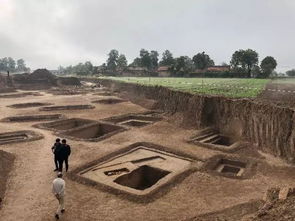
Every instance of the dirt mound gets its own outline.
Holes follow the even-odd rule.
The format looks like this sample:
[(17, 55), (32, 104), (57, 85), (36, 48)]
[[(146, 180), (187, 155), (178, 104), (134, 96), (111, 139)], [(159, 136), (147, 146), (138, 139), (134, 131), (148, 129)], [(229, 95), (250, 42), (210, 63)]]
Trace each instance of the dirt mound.
[(54, 75), (46, 69), (37, 69), (37, 70), (30, 74), (26, 73), (13, 75), (13, 81), (15, 86), (19, 88), (26, 89), (42, 89), (51, 87), (56, 85), (57, 77)]
[(4, 196), (5, 191), (6, 187), (6, 185), (9, 173), (11, 170), (13, 165), (14, 157), (12, 154), (5, 152), (1, 150), (0, 151), (0, 209), (1, 207), (1, 203)]
[(57, 84), (60, 85), (80, 86), (81, 84), (80, 80), (78, 78), (74, 77), (59, 77), (57, 80)]
[(214, 212), (198, 216), (191, 219), (187, 219), (190, 221), (214, 221), (235, 221), (242, 220), (246, 221), (247, 220), (252, 220), (249, 218), (245, 218), (248, 216), (256, 212), (259, 208), (259, 207), (263, 205), (263, 201), (251, 201), (246, 203), (245, 203), (234, 206), (221, 211)]

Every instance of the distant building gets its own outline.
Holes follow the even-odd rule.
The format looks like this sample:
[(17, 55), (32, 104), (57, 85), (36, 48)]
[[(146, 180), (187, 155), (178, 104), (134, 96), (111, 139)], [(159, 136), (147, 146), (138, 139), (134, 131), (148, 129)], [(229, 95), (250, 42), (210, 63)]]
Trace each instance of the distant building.
[(230, 71), (230, 66), (228, 65), (222, 65), (218, 66), (211, 66), (206, 69), (207, 72), (225, 72)]
[(147, 68), (144, 67), (130, 66), (126, 68), (127, 69), (123, 71), (122, 74), (124, 76), (144, 76), (148, 74), (148, 72)]
[(157, 70), (159, 78), (160, 77), (170, 77), (171, 75), (170, 66), (160, 66)]

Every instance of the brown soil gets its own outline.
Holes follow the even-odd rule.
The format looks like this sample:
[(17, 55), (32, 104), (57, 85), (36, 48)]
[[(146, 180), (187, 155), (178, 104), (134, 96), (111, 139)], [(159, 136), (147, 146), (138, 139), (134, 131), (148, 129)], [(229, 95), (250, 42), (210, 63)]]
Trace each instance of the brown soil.
[(21, 103), (10, 105), (7, 107), (16, 108), (26, 108), (37, 107), (44, 106), (53, 105), (50, 103), (37, 102), (33, 102), (31, 103)]
[(57, 80), (57, 85), (59, 85), (64, 86), (62, 85), (71, 86), (80, 86), (81, 84), (78, 78), (72, 77), (59, 77)]
[(181, 114), (181, 121), (180, 125), (187, 128), (195, 128), (202, 129), (207, 127), (211, 127), (219, 131), (223, 134), (235, 140), (247, 141), (261, 150), (282, 158), (291, 163), (295, 161), (295, 153), (293, 148), (295, 140), (295, 134), (293, 130), (293, 125), (295, 122), (295, 117), (294, 110), (289, 107), (280, 107), (276, 105), (264, 103), (249, 99), (232, 99), (223, 97), (211, 96), (195, 95), (183, 92), (175, 91), (162, 87), (154, 87), (138, 85), (120, 82), (115, 82), (108, 80), (101, 80), (102, 84), (116, 90), (124, 91), (126, 95), (141, 97), (148, 99), (156, 99), (154, 107), (172, 114)]
[[(255, 214), (264, 193), (271, 187), (276, 186), (281, 187), (294, 185), (295, 180), (294, 167), (286, 164), (280, 159), (267, 154), (261, 154), (261, 150), (274, 154), (280, 152), (281, 158), (286, 159), (293, 154), (290, 142), (293, 138), (293, 110), (254, 102), (250, 100), (235, 100), (216, 97), (205, 97), (170, 91), (159, 87), (148, 89), (144, 87), (135, 88), (127, 85), (125, 90), (142, 96), (141, 104), (146, 96), (149, 101), (154, 97), (158, 108), (169, 113), (164, 115), (162, 120), (150, 125), (121, 132), (98, 142), (89, 142), (81, 140), (67, 139), (73, 150), (69, 160), (70, 168), (70, 173), (65, 173), (66, 189), (66, 213), (62, 215), (62, 220), (68, 221), (101, 220), (148, 220), (188, 220), (199, 217), (203, 214), (208, 214), (207, 220), (227, 220), (245, 220), (248, 215)], [(164, 194), (160, 194), (154, 201), (144, 204), (135, 202), (72, 179), (71, 173), (88, 164), (138, 142), (152, 143), (169, 148), (173, 152), (184, 154), (198, 160), (198, 168), (202, 166), (216, 155), (220, 155), (220, 151), (201, 147), (186, 142), (194, 134), (196, 129), (212, 125), (221, 132), (234, 137), (249, 140), (249, 146), (233, 153), (223, 153), (224, 158), (237, 159), (250, 158), (250, 161), (257, 162), (254, 173), (250, 177), (243, 179), (234, 179), (209, 173), (205, 170), (196, 171), (184, 177), (181, 182), (173, 182)], [(37, 220), (48, 221), (54, 219), (54, 213), (57, 207), (57, 201), (51, 192), (52, 182), (56, 175), (53, 171), (54, 166), (51, 148), (56, 138), (52, 131), (32, 127), (33, 122), (16, 122), (12, 124), (0, 123), (0, 131), (34, 130), (43, 134), (45, 138), (35, 141), (1, 145), (0, 148), (16, 156), (14, 166), (11, 172), (0, 212), (0, 219), (5, 221), (26, 220)], [(144, 112), (147, 109), (130, 102), (124, 102), (112, 105), (95, 104), (97, 108), (77, 111), (66, 111), (66, 118), (79, 118), (97, 121), (115, 116)], [(48, 102), (57, 105), (73, 105), (88, 104), (97, 97), (89, 93), (82, 96), (53, 96), (49, 94), (27, 97), (25, 102)], [(40, 115), (38, 108), (24, 109), (13, 109), (6, 106), (21, 102), (23, 98), (1, 99), (1, 118), (24, 115)], [(195, 126), (192, 130), (189, 126)], [(276, 218), (276, 214), (271, 215)]]
[(4, 94), (0, 95), (0, 98), (16, 98), (30, 96), (41, 96), (43, 95), (37, 92), (22, 92), (24, 93), (20, 93)]
[(268, 103), (275, 103), (276, 105), (294, 107), (295, 105), (295, 93), (292, 91), (295, 91), (295, 84), (290, 84), (282, 83), (284, 84), (276, 83), (269, 83), (266, 87), (266, 89), (259, 95), (258, 100)]
[(108, 104), (115, 104), (125, 102), (127, 101), (122, 99), (116, 98), (103, 98), (105, 99), (101, 99), (92, 101), (92, 103)]
[(12, 154), (0, 150), (0, 209), (1, 209), (5, 191), (6, 190), (6, 186), (10, 171), (11, 171), (13, 165), (14, 157)]
[(4, 133), (0, 133), (0, 145), (9, 144), (11, 143), (26, 142), (42, 139), (43, 137), (43, 135), (34, 131), (30, 131), (26, 130), (28, 131), (17, 131)]
[(290, 197), (285, 200), (278, 200), (276, 201), (272, 204), (269, 207), (263, 214), (259, 214), (259, 216), (257, 213), (252, 216), (253, 217), (252, 220), (255, 221), (287, 221), (294, 220), (295, 218), (295, 196), (291, 196), (293, 197)]
[(63, 118), (63, 115), (59, 114), (54, 114), (42, 115), (38, 114), (40, 115), (31, 115), (13, 116), (1, 119), (2, 122), (20, 122), (37, 121), (46, 121), (59, 119)]
[(77, 110), (88, 109), (92, 109), (96, 107), (92, 105), (65, 105), (63, 106), (54, 106), (42, 107), (38, 109), (41, 111), (51, 111), (68, 110)]

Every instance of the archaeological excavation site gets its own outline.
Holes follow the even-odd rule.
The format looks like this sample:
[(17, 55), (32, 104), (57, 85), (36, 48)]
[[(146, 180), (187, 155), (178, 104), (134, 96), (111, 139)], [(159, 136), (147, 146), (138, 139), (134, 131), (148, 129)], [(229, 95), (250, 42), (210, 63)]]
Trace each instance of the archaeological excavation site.
[(233, 98), (187, 93), (159, 86), (148, 86), (101, 78), (61, 78), (55, 76), (45, 69), (41, 69), (31, 74), (15, 75), (0, 92), (1, 105), (0, 132), (0, 220), (53, 220), (52, 214), (56, 208), (56, 200), (51, 192), (52, 182), (56, 176), (52, 148), (56, 138), (66, 139), (72, 150), (69, 160), (69, 172), (64, 172), (63, 177), (66, 182), (66, 212), (61, 219), (70, 221), (79, 220), (176, 220), (203, 221), (225, 220), (230, 221), (245, 220), (280, 220), (284, 213), (291, 217), (295, 213), (287, 209), (295, 202), (295, 175), (294, 171), (295, 157), (295, 118), (293, 106), (289, 103), (279, 104), (266, 96), (254, 98)]

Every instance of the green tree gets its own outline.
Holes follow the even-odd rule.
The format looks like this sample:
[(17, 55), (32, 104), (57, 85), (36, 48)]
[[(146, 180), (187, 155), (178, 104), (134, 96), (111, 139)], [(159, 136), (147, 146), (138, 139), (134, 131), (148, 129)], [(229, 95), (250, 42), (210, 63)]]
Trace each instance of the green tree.
[(117, 67), (121, 70), (122, 70), (126, 69), (128, 62), (127, 64), (127, 60), (124, 54), (120, 54), (117, 61)]
[(286, 74), (290, 77), (295, 77), (295, 69), (294, 69), (287, 71)]
[(250, 78), (251, 76), (251, 71), (254, 66), (258, 64), (258, 53), (255, 51), (251, 49), (244, 50), (240, 49), (241, 50), (237, 51), (232, 55), (231, 64), (234, 69), (243, 69), (246, 73), (247, 71), (247, 77)]
[(156, 51), (152, 50), (150, 53), (151, 67), (152, 71), (153, 70), (157, 69), (158, 65), (158, 59), (159, 53)]
[(119, 52), (117, 50), (113, 49), (113, 51), (112, 49), (108, 55), (107, 66), (108, 70), (115, 71), (116, 71), (117, 65), (119, 54)]
[(204, 52), (200, 53), (196, 54), (198, 55), (193, 56), (193, 61), (196, 68), (199, 69), (203, 70), (210, 66), (213, 66), (214, 65), (214, 61), (211, 59), (209, 55), (208, 55)]
[(175, 59), (175, 64), (173, 66), (173, 71), (176, 75), (180, 76), (186, 73), (192, 72), (194, 68), (194, 64), (192, 60), (187, 56), (181, 56)]
[(9, 71), (14, 72), (16, 69), (16, 63), (14, 59), (10, 57), (8, 57), (8, 68), (7, 66), (8, 70)]
[(141, 67), (142, 67), (141, 58), (137, 57), (136, 57), (130, 65), (130, 66)]
[(86, 61), (84, 64), (84, 69), (83, 67), (84, 73), (85, 75), (89, 74), (93, 74), (93, 70), (94, 68), (91, 62), (90, 61)]
[(175, 61), (174, 60), (172, 53), (168, 50), (164, 50), (166, 51), (162, 54), (162, 60), (161, 58), (160, 65), (163, 66), (169, 66), (173, 65)]
[(260, 66), (262, 71), (263, 77), (269, 77), (272, 72), (274, 71), (277, 66), (277, 62), (276, 61), (273, 57), (269, 56), (265, 57), (262, 61)]
[(0, 70), (3, 71), (8, 71), (9, 70), (8, 59), (6, 56), (4, 59), (3, 57), (0, 61)]
[(146, 49), (141, 49), (140, 51), (140, 55), (141, 63), (142, 67), (146, 67), (149, 71), (150, 70), (152, 66), (151, 59), (149, 51), (145, 50)]
[(19, 71), (27, 71), (27, 66), (26, 68), (25, 61), (22, 59), (18, 59), (16, 63), (16, 70)]

